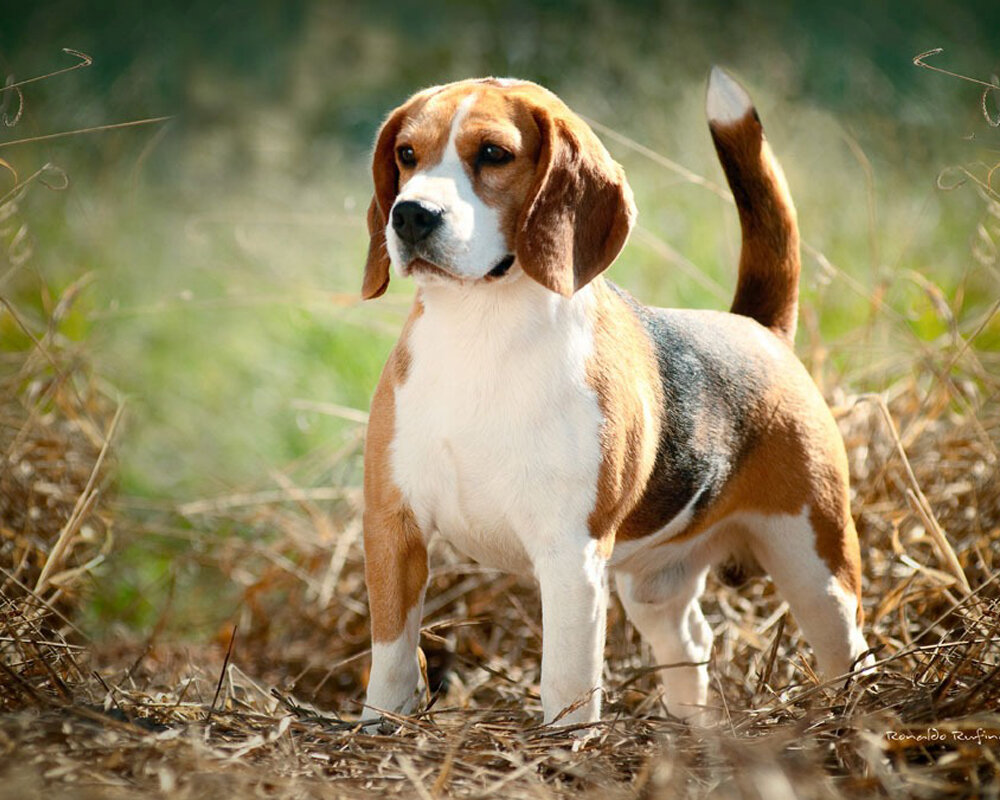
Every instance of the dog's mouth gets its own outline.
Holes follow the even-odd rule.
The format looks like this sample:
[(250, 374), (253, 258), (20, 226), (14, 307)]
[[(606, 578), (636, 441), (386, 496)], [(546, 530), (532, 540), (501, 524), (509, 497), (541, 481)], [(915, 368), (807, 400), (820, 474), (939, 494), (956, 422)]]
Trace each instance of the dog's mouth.
[(405, 271), (407, 275), (423, 274), (428, 275), (451, 279), (456, 279), (457, 276), (422, 257), (418, 257), (411, 260), (407, 265)]
[(494, 279), (502, 277), (507, 273), (513, 264), (515, 259), (515, 255), (508, 254), (497, 263), (485, 276), (488, 279)]
[[(419, 255), (406, 264), (405, 275), (424, 274), (454, 280), (467, 280), (464, 276), (458, 275)], [(495, 280), (501, 278), (507, 274), (515, 261), (515, 257), (512, 253), (503, 257), (483, 278), (487, 280)]]

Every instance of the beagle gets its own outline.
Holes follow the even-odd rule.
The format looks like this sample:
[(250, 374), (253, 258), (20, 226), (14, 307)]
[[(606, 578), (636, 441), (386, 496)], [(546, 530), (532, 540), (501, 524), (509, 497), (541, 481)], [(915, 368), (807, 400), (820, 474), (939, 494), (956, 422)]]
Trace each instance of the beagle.
[(372, 666), (362, 720), (374, 723), (383, 711), (406, 715), (415, 709), (423, 689), (418, 647), (430, 536), (439, 534), (484, 565), (533, 576), (540, 586), (543, 629), (541, 695), (545, 722), (584, 724), (600, 719), (608, 576), (612, 573), (625, 610), (660, 666), (666, 708), (675, 716), (700, 721), (706, 705), (712, 632), (699, 606), (709, 567), (722, 564), (729, 576), (760, 567), (772, 576), (828, 676), (847, 673), (863, 652), (859, 543), (850, 513), (846, 454), (830, 410), (793, 351), (800, 265), (796, 211), (749, 96), (729, 75), (715, 67), (706, 94), (709, 126), (738, 209), (743, 237), (736, 294), (730, 312), (649, 308), (601, 276), (625, 245), (637, 212), (625, 175), (589, 127), (551, 92), (527, 81), (472, 79), (420, 91), (392, 113), (379, 131), (373, 157), (374, 196), (368, 214), (370, 243), (361, 294), (368, 300), (385, 292), (391, 269), (417, 284), (413, 307), (373, 397), (365, 450), (364, 542), (372, 637)]

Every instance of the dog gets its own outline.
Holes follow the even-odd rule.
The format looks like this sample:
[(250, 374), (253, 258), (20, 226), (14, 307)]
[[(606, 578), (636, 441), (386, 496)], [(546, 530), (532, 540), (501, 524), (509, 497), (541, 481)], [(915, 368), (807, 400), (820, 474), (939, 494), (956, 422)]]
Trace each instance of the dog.
[(748, 94), (730, 75), (713, 67), (706, 102), (711, 133), (738, 210), (743, 235), (737, 286), (730, 312), (648, 308), (602, 276), (626, 243), (637, 213), (626, 176), (589, 127), (554, 94), (531, 82), (491, 78), (457, 82), (420, 91), (389, 115), (379, 131), (373, 154), (374, 195), (367, 215), (370, 240), (361, 296), (370, 300), (384, 293), (392, 270), (417, 284), (412, 309), (373, 396), (365, 449), (363, 531), (372, 638), (372, 663), (362, 722), (414, 711), (424, 691), (418, 644), (430, 537), (439, 533), (463, 553), (487, 566), (535, 577), (540, 588), (543, 630), (541, 697), (545, 722), (579, 726), (599, 720), (609, 574), (613, 574), (623, 608), (661, 666), (663, 697), (670, 714), (697, 723), (707, 711), (709, 657), (714, 636), (698, 605), (710, 567), (721, 564), (728, 575), (764, 569), (788, 603), (826, 676), (845, 675), (864, 652), (859, 543), (850, 511), (847, 462), (842, 439), (824, 399), (793, 352), (800, 266), (797, 218), (789, 191)]

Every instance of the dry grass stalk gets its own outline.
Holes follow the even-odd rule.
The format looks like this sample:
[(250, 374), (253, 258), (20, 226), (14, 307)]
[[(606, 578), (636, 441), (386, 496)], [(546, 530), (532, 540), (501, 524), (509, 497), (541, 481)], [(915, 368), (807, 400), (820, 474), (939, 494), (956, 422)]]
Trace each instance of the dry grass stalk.
[(3, 305), (32, 343), (24, 353), (5, 356), (0, 383), (0, 605), (0, 706), (8, 709), (48, 699), (70, 700), (70, 685), (86, 679), (83, 641), (69, 618), (77, 606), (79, 589), (90, 571), (99, 565), (111, 547), (111, 520), (103, 495), (111, 476), (108, 457), (112, 437), (120, 417), (100, 391), (69, 343), (49, 324), (35, 332), (8, 300)]

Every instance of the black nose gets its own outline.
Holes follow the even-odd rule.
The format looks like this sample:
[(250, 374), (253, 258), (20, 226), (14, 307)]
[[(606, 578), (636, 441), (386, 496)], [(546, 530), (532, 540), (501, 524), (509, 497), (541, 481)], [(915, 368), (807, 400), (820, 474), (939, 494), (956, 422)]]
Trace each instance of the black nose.
[(443, 213), (441, 209), (416, 201), (403, 201), (395, 204), (391, 213), (391, 220), (393, 228), (399, 237), (404, 241), (410, 244), (414, 244), (426, 238), (442, 221)]

